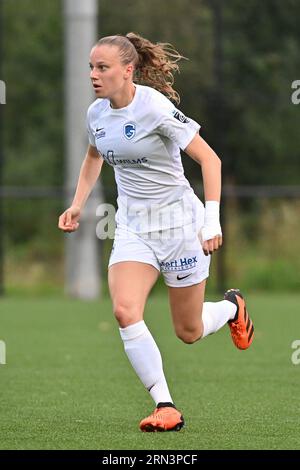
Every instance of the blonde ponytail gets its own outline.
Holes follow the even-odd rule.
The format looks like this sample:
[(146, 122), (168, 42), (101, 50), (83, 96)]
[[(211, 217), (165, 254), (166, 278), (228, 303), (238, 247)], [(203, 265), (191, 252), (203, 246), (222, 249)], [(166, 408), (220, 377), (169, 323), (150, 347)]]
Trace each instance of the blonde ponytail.
[(173, 89), (174, 79), (174, 74), (179, 71), (178, 61), (184, 57), (178, 53), (170, 43), (153, 43), (137, 34), (131, 32), (123, 36), (120, 35), (105, 37), (98, 41), (97, 45), (107, 44), (117, 46), (120, 51), (121, 62), (124, 64), (133, 63), (135, 67), (134, 82), (152, 87), (164, 94), (171, 100), (177, 104), (180, 102), (180, 95)]

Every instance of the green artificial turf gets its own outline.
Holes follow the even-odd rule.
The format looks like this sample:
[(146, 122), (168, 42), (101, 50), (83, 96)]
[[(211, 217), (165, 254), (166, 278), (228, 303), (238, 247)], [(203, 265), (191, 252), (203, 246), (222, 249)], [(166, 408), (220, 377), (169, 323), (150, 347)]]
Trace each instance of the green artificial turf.
[(300, 366), (292, 363), (292, 342), (300, 337), (299, 295), (253, 294), (247, 298), (249, 311), (255, 324), (255, 339), (249, 351), (239, 351), (233, 346), (227, 325), (218, 333), (192, 345), (184, 345), (173, 333), (166, 296), (154, 295), (150, 297), (145, 314), (145, 319), (162, 352), (165, 372), (174, 401), (185, 417), (186, 427), (178, 433), (141, 433), (138, 427), (139, 421), (153, 411), (154, 404), (128, 363), (108, 299), (100, 302), (82, 302), (63, 299), (37, 299), (5, 298), (0, 301), (0, 340), (5, 341), (7, 363), (0, 366), (0, 449), (204, 449), (300, 449), (299, 433), (300, 411), (299, 404)]

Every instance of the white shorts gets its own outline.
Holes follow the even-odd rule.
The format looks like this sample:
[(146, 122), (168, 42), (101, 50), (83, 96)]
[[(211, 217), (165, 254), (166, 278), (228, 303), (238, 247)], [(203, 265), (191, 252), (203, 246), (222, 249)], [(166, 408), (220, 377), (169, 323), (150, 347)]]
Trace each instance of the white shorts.
[(196, 221), (183, 227), (174, 228), (147, 233), (140, 234), (129, 231), (126, 227), (117, 226), (115, 234), (115, 238), (109, 261), (109, 267), (116, 263), (124, 261), (134, 261), (141, 262), (153, 265), (158, 271), (162, 273), (166, 285), (172, 287), (187, 287), (201, 282), (209, 276), (210, 255), (205, 257), (198, 234), (203, 224), (204, 216), (204, 210), (203, 205), (198, 198), (197, 209), (198, 215)]

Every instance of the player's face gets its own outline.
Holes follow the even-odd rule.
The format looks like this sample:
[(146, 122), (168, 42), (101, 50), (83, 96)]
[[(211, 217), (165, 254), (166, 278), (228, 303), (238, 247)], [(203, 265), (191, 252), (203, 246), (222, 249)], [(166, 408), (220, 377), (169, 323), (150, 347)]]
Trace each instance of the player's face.
[(90, 70), (91, 68), (90, 76), (93, 86), (97, 98), (106, 98), (111, 99), (120, 94), (128, 84), (132, 78), (133, 67), (131, 64), (127, 65), (123, 65), (120, 60), (119, 50), (117, 46), (102, 45), (100, 46), (95, 46), (92, 50), (90, 56)]

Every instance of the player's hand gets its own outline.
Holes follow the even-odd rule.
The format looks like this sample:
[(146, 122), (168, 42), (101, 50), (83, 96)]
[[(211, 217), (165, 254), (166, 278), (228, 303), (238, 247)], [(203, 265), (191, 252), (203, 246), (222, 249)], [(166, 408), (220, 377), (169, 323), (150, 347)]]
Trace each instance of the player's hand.
[(202, 244), (203, 251), (206, 256), (207, 256), (217, 250), (222, 246), (222, 237), (221, 235), (217, 235), (211, 239), (204, 241)]
[(204, 254), (207, 256), (217, 250), (222, 246), (222, 230), (219, 222), (209, 225), (205, 225), (201, 228), (200, 233), (200, 239)]
[(216, 200), (208, 200), (205, 202), (204, 223), (200, 231), (199, 237), (204, 254), (207, 256), (220, 248), (222, 244), (222, 231), (220, 223), (220, 216), (219, 212), (220, 208), (220, 203)]
[(67, 233), (76, 231), (77, 230), (79, 226), (79, 222), (78, 221), (80, 217), (81, 212), (79, 207), (75, 206), (71, 206), (59, 217), (58, 226), (58, 228)]

